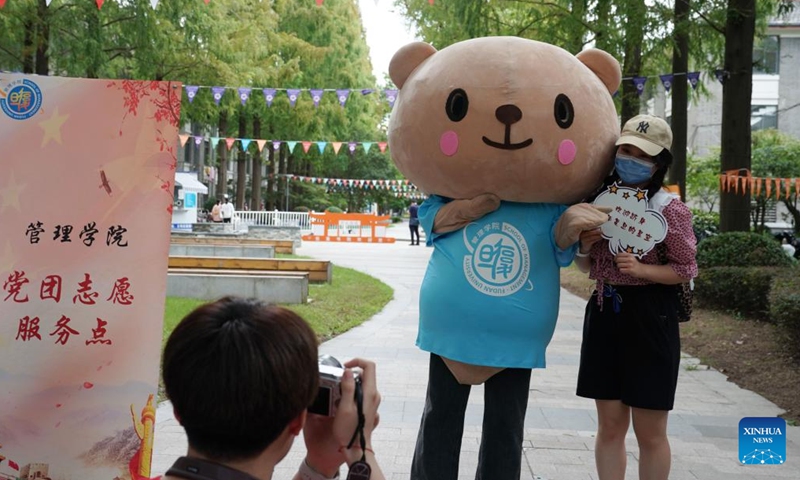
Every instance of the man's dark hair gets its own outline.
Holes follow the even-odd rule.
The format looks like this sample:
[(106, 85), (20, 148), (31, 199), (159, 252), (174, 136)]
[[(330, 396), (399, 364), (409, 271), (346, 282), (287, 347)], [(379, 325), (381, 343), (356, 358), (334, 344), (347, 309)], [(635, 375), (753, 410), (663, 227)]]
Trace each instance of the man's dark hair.
[(277, 438), (290, 422), (312, 403), (318, 389), (317, 339), (313, 331), (303, 319), (290, 310), (251, 299), (226, 297), (217, 301), (200, 306), (185, 317), (172, 332), (164, 350), (163, 377), (166, 392), (187, 435), (190, 446), (211, 460), (225, 462), (250, 459), (258, 455)]

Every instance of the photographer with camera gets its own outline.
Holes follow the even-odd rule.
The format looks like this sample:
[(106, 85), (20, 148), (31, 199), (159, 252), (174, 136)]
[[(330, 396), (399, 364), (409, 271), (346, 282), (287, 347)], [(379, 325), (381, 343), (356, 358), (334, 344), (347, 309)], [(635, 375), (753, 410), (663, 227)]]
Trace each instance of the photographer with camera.
[[(336, 381), (335, 395), (318, 388), (322, 367), (318, 363), (317, 338), (306, 322), (292, 311), (251, 299), (227, 297), (201, 306), (185, 317), (172, 332), (164, 350), (163, 376), (166, 393), (173, 404), (175, 417), (186, 431), (189, 447), (187, 455), (178, 459), (163, 480), (270, 480), (274, 468), (288, 453), (296, 436), (303, 432), (308, 454), (293, 479), (298, 480), (338, 479), (340, 466), (346, 462), (350, 468), (349, 480), (385, 480), (371, 448), (371, 435), (378, 422), (379, 393), (376, 388), (376, 371), (374, 362), (356, 358), (346, 363)], [(323, 393), (331, 401), (340, 394), (339, 404), (329, 409), (330, 417), (307, 412), (308, 406), (324, 404)]]

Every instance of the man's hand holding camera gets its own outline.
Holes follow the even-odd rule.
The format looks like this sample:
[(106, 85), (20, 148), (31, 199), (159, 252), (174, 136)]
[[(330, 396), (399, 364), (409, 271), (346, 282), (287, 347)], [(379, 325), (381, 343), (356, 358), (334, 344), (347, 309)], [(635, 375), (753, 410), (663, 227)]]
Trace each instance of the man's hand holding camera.
[[(382, 480), (384, 477), (377, 464), (372, 449), (371, 436), (379, 421), (378, 407), (381, 399), (377, 389), (375, 363), (367, 360), (356, 358), (344, 364), (345, 369), (340, 379), (341, 397), (332, 417), (309, 412), (304, 429), (304, 438), (307, 449), (306, 462), (312, 469), (329, 478), (333, 478), (343, 462), (351, 465), (364, 457), (372, 469), (371, 480)], [(361, 388), (362, 412), (364, 419), (363, 432), (365, 449), (362, 450), (360, 435), (358, 432), (359, 420), (356, 389)], [(358, 388), (354, 369), (361, 369), (358, 373)]]

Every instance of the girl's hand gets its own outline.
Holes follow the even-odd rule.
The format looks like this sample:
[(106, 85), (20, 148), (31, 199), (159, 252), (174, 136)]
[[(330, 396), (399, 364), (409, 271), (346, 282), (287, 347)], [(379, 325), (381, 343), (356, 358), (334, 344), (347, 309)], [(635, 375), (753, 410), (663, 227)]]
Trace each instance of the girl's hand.
[(615, 256), (615, 262), (620, 272), (637, 278), (644, 278), (644, 266), (633, 254), (621, 252)]

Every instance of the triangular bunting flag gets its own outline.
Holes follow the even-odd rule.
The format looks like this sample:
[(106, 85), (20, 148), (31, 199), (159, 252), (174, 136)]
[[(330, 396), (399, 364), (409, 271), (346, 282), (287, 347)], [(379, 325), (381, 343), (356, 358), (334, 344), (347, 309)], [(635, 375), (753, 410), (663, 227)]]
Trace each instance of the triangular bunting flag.
[(387, 100), (390, 106), (390, 108), (393, 108), (397, 96), (398, 90), (394, 89), (385, 89), (384, 92)]
[(185, 88), (189, 102), (192, 103), (196, 95), (199, 88), (198, 86), (191, 86), (187, 85)]
[(221, 87), (217, 86), (219, 87), (212, 87), (212, 91), (214, 100), (216, 105), (219, 105), (221, 99), (226, 89), (226, 87)]
[(310, 147), (312, 143), (313, 142), (307, 141), (302, 141), (302, 146), (304, 153), (308, 153)]
[(5, 6), (6, 0), (0, 0), (0, 9), (1, 9)]
[(338, 154), (340, 149), (342, 145), (342, 142), (333, 142), (331, 143), (334, 150), (335, 154)]
[(242, 151), (247, 151), (248, 147), (252, 140), (250, 139), (241, 139), (240, 141), (242, 149)]
[(96, 0), (96, 5), (97, 3), (98, 10), (100, 10), (104, 3), (104, 0)]
[(259, 151), (263, 151), (263, 149), (267, 141), (265, 140), (259, 139), (254, 141), (256, 142)]
[(644, 91), (644, 87), (646, 83), (647, 79), (647, 77), (641, 76), (634, 76), (632, 79), (634, 85), (636, 89), (637, 95), (641, 96)]
[(727, 72), (721, 69), (717, 69), (716, 71), (715, 69), (715, 75), (717, 79), (720, 83), (724, 83), (724, 81), (727, 76)]
[(381, 153), (385, 153), (386, 148), (387, 146), (387, 142), (378, 142), (378, 146), (380, 150)]
[(321, 6), (322, 5), (324, 0), (315, 0), (317, 6)]
[(220, 137), (211, 137), (210, 140), (211, 140), (212, 148), (216, 148), (220, 140)]
[(189, 135), (180, 134), (179, 137), (181, 146), (185, 146), (186, 142), (188, 141)]
[(324, 91), (323, 89), (310, 89), (309, 91), (312, 97), (312, 101), (313, 101), (315, 107), (318, 107)]
[(273, 150), (277, 151), (278, 150), (279, 150), (281, 142), (279, 141), (273, 141)]
[(294, 107), (301, 91), (301, 89), (287, 89), (287, 95), (289, 99), (290, 103), (291, 106)]
[(200, 136), (194, 136), (194, 141), (196, 145), (200, 145), (202, 142), (204, 137)]
[(348, 145), (349, 151), (352, 152), (350, 153), (355, 152), (356, 146), (357, 145), (356, 142), (349, 142)]
[(263, 91), (264, 96), (268, 107), (271, 107), (271, 105), (275, 97), (276, 89), (266, 88), (264, 88)]
[(374, 142), (362, 142), (363, 148), (364, 146), (365, 153), (368, 153), (373, 143)]
[(296, 141), (287, 141), (287, 142), (289, 153), (292, 153), (297, 143)]
[(207, 4), (208, 5), (210, 1), (211, 0), (204, 0), (205, 4)]
[[(153, 9), (157, 9), (156, 8), (158, 4), (159, 0), (150, 0), (150, 3)], [(48, 0), (47, 3), (49, 6), (50, 1), (51, 0)]]
[(316, 142), (320, 154), (324, 153), (325, 148), (327, 144), (327, 142), (320, 141)]
[(687, 78), (689, 82), (693, 89), (693, 90), (696, 89), (699, 81), (700, 72), (687, 72)]
[(249, 97), (251, 92), (251, 88), (241, 87), (239, 88), (238, 89), (239, 97), (242, 105), (245, 105)]
[(336, 92), (337, 98), (341, 106), (344, 107), (348, 98), (350, 91), (349, 89), (337, 89)]
[(665, 74), (659, 76), (666, 91), (669, 92), (671, 88), (673, 79), (673, 75), (671, 74)]
[(225, 140), (228, 150), (230, 150), (235, 142), (237, 140), (234, 138), (226, 138)]

